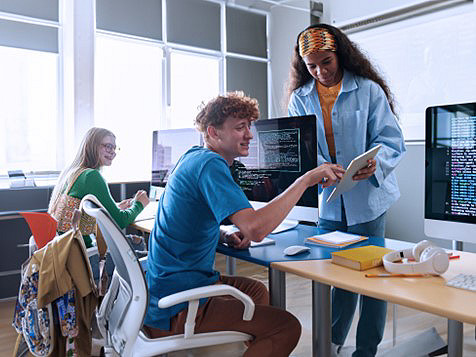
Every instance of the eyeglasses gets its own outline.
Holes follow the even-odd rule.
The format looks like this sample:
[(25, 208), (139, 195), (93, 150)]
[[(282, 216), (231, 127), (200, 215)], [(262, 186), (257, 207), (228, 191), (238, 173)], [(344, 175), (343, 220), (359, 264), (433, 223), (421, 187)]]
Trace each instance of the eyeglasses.
[(101, 146), (105, 148), (105, 150), (109, 153), (113, 153), (121, 150), (120, 149), (120, 148), (115, 146), (115, 145), (109, 143), (105, 144), (102, 144), (101, 142)]

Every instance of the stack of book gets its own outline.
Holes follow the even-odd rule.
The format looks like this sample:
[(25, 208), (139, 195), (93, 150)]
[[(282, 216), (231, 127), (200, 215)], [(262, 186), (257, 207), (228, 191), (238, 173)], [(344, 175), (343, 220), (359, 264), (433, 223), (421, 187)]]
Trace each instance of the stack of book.
[(360, 247), (334, 252), (332, 254), (332, 263), (347, 267), (352, 269), (359, 270), (365, 270), (382, 265), (382, 257), (393, 250), (387, 248), (371, 245), (367, 246)]
[(352, 244), (366, 240), (368, 240), (368, 237), (337, 231), (332, 232), (328, 233), (317, 235), (307, 238), (307, 242), (331, 247), (340, 248), (345, 247)]

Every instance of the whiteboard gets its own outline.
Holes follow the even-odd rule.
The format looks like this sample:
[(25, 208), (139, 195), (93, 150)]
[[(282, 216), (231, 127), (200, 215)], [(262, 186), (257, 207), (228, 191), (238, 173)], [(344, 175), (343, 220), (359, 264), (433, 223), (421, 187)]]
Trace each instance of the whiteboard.
[(427, 0), (386, 0), (382, 1), (368, 0), (329, 0), (329, 4), (324, 4), (324, 8), (330, 9), (330, 16), (331, 24), (335, 26), (339, 26), (358, 21), (367, 19), (371, 17), (383, 14), (427, 2)]
[(355, 33), (348, 34), (352, 41), (356, 42), (378, 68), (379, 72), (383, 74), (397, 102), (397, 109), (406, 141), (423, 141), (425, 136), (424, 126), (425, 118), (425, 109), (430, 106), (445, 104), (450, 104), (476, 101), (476, 5), (469, 4), (442, 11)]

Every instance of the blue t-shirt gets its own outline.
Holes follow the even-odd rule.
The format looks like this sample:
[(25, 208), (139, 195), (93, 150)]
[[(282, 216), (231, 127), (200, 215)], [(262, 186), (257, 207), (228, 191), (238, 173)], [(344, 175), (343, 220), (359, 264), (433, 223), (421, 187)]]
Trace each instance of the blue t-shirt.
[(150, 298), (146, 317), (144, 323), (148, 326), (164, 329), (170, 329), (170, 319), (187, 306), (185, 302), (167, 309), (158, 309), (158, 299), (171, 294), (193, 288), (211, 285), (218, 281), (219, 273), (214, 270), (215, 251), (219, 238), (219, 225), (223, 219), (243, 209), (251, 207), (250, 203), (239, 186), (234, 182), (226, 161), (219, 155), (203, 147), (193, 147), (182, 156), (170, 177), (159, 203), (157, 216), (149, 240), (149, 251), (147, 267), (147, 280)]

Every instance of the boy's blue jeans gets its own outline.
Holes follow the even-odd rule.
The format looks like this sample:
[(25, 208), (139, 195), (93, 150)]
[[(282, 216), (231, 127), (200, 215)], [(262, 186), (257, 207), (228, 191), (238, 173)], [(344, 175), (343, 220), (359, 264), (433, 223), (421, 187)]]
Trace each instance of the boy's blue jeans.
[[(362, 357), (375, 356), (378, 345), (382, 339), (385, 325), (387, 309), (387, 302), (361, 295), (359, 307), (360, 316), (357, 328), (356, 343), (356, 349), (352, 356), (355, 357)], [(359, 295), (339, 288), (333, 288), (332, 293), (332, 342), (338, 345), (343, 345), (350, 329)], [(385, 213), (372, 221), (347, 227), (344, 209), (343, 209), (341, 222), (319, 219), (319, 227), (330, 230), (338, 230), (361, 235), (385, 237)]]

